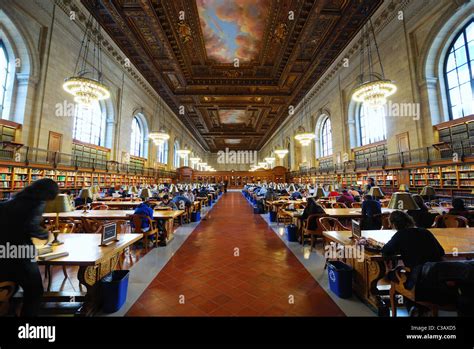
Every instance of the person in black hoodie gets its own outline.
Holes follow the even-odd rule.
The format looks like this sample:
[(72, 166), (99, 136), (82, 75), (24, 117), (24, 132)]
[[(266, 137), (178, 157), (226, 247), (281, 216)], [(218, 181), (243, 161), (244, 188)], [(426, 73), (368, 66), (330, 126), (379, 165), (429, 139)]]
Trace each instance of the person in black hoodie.
[[(311, 215), (316, 214), (325, 214), (324, 208), (318, 203), (317, 202), (318, 197), (312, 197), (307, 199), (307, 204), (304, 210), (302, 215), (300, 217), (301, 220), (304, 221)], [(316, 230), (317, 228), (318, 221), (317, 220), (313, 220), (309, 222), (310, 224), (307, 228), (310, 230)]]
[(435, 216), (429, 212), (428, 207), (424, 203), (423, 198), (419, 195), (416, 194), (412, 196), (415, 202), (419, 208), (418, 210), (407, 210), (407, 214), (413, 218), (417, 227), (422, 228), (430, 228), (434, 221)]
[[(32, 237), (44, 240), (48, 240), (48, 232), (41, 227), (42, 215), (47, 201), (52, 200), (58, 195), (59, 189), (56, 182), (48, 178), (44, 178), (36, 181), (16, 194), (11, 200), (0, 203), (0, 245), (18, 246), (18, 250), (27, 250), (23, 247), (33, 248)], [(40, 304), (40, 300), (44, 290), (41, 275), (37, 263), (31, 258), (7, 258), (0, 261), (0, 281), (13, 281), (23, 288), (24, 295), (21, 316), (29, 317), (38, 315)]]

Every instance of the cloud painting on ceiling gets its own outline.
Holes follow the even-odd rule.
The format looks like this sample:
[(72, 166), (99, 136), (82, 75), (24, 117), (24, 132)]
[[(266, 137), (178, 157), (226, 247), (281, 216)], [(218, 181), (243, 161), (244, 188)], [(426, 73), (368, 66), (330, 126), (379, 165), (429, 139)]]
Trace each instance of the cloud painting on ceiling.
[(216, 61), (220, 63), (233, 63), (236, 57), (242, 62), (249, 62), (255, 60), (260, 49), (265, 28), (265, 20), (263, 20), (270, 9), (270, 0), (196, 0), (205, 45), (208, 58)]
[(245, 110), (219, 110), (218, 115), (219, 115), (220, 123), (223, 124), (243, 124), (247, 123), (248, 119), (248, 117)]

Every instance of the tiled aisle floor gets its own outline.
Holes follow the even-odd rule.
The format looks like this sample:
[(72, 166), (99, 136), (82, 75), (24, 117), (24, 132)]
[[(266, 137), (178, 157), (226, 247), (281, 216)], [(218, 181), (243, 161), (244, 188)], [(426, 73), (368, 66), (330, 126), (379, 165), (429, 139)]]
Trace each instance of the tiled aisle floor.
[(252, 316), (279, 316), (283, 315), (296, 316), (345, 316), (341, 310), (318, 284), (303, 266), (260, 216), (253, 214), (252, 208), (239, 192), (227, 192), (210, 213), (207, 220), (202, 222), (138, 299), (128, 312), (127, 316), (224, 316), (229, 315)]

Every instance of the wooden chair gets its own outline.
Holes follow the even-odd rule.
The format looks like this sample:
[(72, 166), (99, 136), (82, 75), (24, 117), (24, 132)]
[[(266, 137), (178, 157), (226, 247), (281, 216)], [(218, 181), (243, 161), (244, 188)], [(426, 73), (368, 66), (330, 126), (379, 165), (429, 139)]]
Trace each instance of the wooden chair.
[[(75, 224), (73, 223), (59, 223), (59, 227), (58, 227), (61, 234), (70, 234), (75, 232)], [(52, 265), (49, 264), (45, 265), (45, 276), (48, 280), (47, 291), (49, 292), (51, 288), (52, 280), (51, 266)], [(66, 266), (63, 265), (62, 268), (63, 274), (65, 279), (69, 278), (68, 277)]]
[[(319, 222), (321, 226), (323, 231), (346, 231), (351, 230), (351, 229), (343, 225), (338, 219), (330, 217), (323, 217), (319, 219)], [(326, 258), (324, 269), (326, 269), (329, 260), (330, 259)]]
[[(320, 224), (319, 225), (319, 220), (320, 218), (325, 216), (325, 214), (312, 214), (305, 220), (303, 222), (301, 233), (301, 243), (304, 247), (305, 240), (309, 235), (311, 245), (310, 250), (312, 253), (314, 243), (317, 238), (322, 238), (323, 236), (323, 230)], [(308, 228), (312, 223), (316, 223), (316, 227), (317, 228), (313, 229)]]
[(101, 227), (103, 226), (104, 222), (102, 221), (90, 218), (82, 218), (82, 224), (84, 233), (91, 233), (95, 234), (100, 232)]
[(430, 207), (439, 207), (440, 205), (439, 203), (435, 201), (431, 201), (431, 202), (425, 204), (429, 204)]
[(339, 202), (334, 202), (331, 204), (331, 208), (348, 208), (346, 204)]
[(15, 282), (9, 281), (3, 281), (1, 282), (0, 283), (0, 316), (5, 316), (9, 314), (10, 306), (10, 301), (11, 297), (15, 294), (18, 288), (17, 284)]
[(452, 228), (469, 227), (469, 221), (465, 217), (456, 215), (445, 214), (443, 215), (437, 215), (433, 224), (433, 227), (442, 228), (446, 227), (447, 228)]
[(362, 203), (360, 202), (353, 202), (351, 205), (352, 208), (360, 208), (362, 207)]
[[(391, 281), (390, 294), (390, 301), (392, 313), (392, 317), (397, 317), (397, 295), (401, 295), (405, 298), (415, 303), (430, 309), (433, 317), (438, 317), (438, 312), (441, 307), (437, 304), (428, 302), (417, 301), (415, 295), (415, 286), (411, 289), (406, 289), (405, 285), (410, 268), (403, 266), (398, 266), (392, 271), (394, 274), (394, 280)], [(443, 305), (442, 308), (448, 310), (455, 310), (457, 306), (450, 304), (446, 305)]]
[(438, 204), (442, 207), (451, 207), (452, 205), (453, 204), (449, 201), (443, 201)]
[[(143, 234), (145, 248), (145, 252), (148, 252), (148, 237), (156, 234), (155, 242), (155, 246), (158, 247), (159, 239), (158, 230), (155, 223), (149, 216), (137, 214), (130, 215), (130, 220), (132, 228), (132, 233), (138, 233)], [(149, 225), (149, 230), (145, 231), (142, 230), (142, 219), (148, 221)]]
[(94, 205), (92, 208), (92, 210), (108, 210), (109, 208), (110, 207), (104, 204), (99, 204), (101, 205)]
[(290, 224), (292, 220), (292, 217), (285, 213), (283, 211), (289, 207), (290, 205), (289, 203), (285, 203), (277, 207), (277, 214), (276, 221), (278, 226), (281, 223), (286, 224)]
[(389, 218), (390, 217), (390, 213), (383, 213), (379, 214), (375, 214), (374, 217), (375, 218), (380, 217), (382, 225), (380, 230), (384, 230), (391, 229), (391, 226)]

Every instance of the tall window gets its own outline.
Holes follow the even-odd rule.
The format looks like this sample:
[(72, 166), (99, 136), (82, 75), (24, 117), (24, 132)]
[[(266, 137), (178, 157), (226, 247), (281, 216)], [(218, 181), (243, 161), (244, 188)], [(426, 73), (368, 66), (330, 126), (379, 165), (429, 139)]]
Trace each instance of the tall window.
[(470, 115), (474, 113), (474, 26), (474, 20), (471, 20), (460, 32), (453, 41), (448, 52), (445, 63), (444, 71), (447, 89), (450, 119), (455, 119)]
[(158, 155), (157, 153), (158, 162), (165, 164), (167, 164), (168, 160), (168, 141), (165, 141), (164, 143), (158, 146)]
[(9, 71), (8, 70), (9, 63), (9, 59), (4, 45), (2, 40), (0, 40), (0, 118), (2, 117), (5, 103), (5, 99), (7, 92), (7, 84)]
[(187, 166), (185, 167), (189, 166), (189, 155), (184, 158), (183, 159), (183, 166)]
[(332, 144), (332, 137), (331, 122), (329, 117), (325, 117), (327, 118), (323, 121), (320, 133), (320, 147), (321, 151), (320, 152), (321, 157), (325, 157), (331, 155), (332, 155), (333, 151)]
[(179, 168), (180, 166), (180, 157), (178, 153), (179, 147), (179, 142), (176, 140), (174, 144), (174, 166), (175, 168)]
[(131, 143), (130, 154), (134, 156), (143, 157), (144, 157), (144, 131), (141, 122), (137, 116), (135, 116), (132, 121), (131, 138)]
[(73, 138), (80, 141), (96, 145), (104, 146), (105, 144), (106, 116), (101, 107), (98, 101), (87, 106), (78, 103), (75, 107), (75, 112), (73, 132)]
[(362, 104), (359, 109), (358, 121), (359, 131), (360, 146), (361, 146), (381, 141), (386, 139), (386, 111), (384, 107), (377, 109), (366, 107)]

